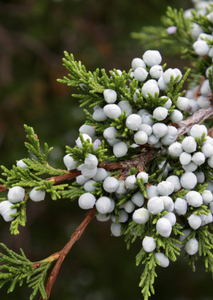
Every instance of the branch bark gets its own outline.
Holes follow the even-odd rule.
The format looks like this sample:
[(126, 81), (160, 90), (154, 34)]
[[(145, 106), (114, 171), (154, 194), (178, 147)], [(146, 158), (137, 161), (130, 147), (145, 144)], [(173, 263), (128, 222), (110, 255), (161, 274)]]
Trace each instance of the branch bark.
[[(46, 259), (46, 261), (52, 261), (57, 259), (57, 261), (50, 275), (47, 283), (45, 288), (47, 296), (47, 300), (49, 299), (52, 288), (54, 283), (56, 279), (61, 266), (66, 256), (69, 252), (75, 242), (80, 238), (87, 226), (90, 222), (95, 216), (96, 212), (96, 208), (94, 206), (87, 214), (84, 220), (83, 221), (76, 230), (71, 237), (69, 241), (62, 250), (57, 253), (55, 253)], [(40, 300), (45, 300), (41, 295)]]

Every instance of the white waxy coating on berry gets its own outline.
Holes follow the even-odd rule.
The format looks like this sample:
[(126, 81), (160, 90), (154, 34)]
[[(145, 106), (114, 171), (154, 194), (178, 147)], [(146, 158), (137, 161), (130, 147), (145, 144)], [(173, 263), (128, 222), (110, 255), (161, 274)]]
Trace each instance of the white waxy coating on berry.
[(177, 76), (179, 76), (177, 80), (177, 82), (180, 82), (182, 78), (182, 74), (180, 70), (177, 68), (172, 69), (174, 70), (175, 74), (175, 78), (177, 78)]
[(207, 160), (208, 165), (212, 168), (213, 168), (213, 156), (210, 156)]
[(179, 239), (180, 241), (181, 242), (182, 242), (191, 234), (192, 230), (190, 229), (184, 229), (183, 231), (182, 229), (182, 234), (184, 235), (180, 235)]
[(148, 210), (144, 208), (140, 208), (136, 210), (135, 210), (132, 216), (133, 221), (134, 221), (139, 224), (144, 224), (149, 220), (150, 214)]
[(174, 192), (176, 192), (180, 190), (181, 188), (180, 180), (178, 176), (174, 175), (169, 176), (166, 180), (166, 181), (173, 183), (174, 187)]
[(159, 95), (159, 88), (156, 80), (152, 79), (151, 79), (147, 81), (146, 81), (143, 86), (142, 89), (142, 93), (144, 97), (148, 97), (150, 93), (154, 98), (155, 96), (155, 94)]
[(207, 140), (204, 142), (207, 142), (211, 144), (213, 147), (213, 138), (209, 136), (205, 136), (205, 140)]
[(146, 124), (141, 124), (138, 129), (139, 131), (143, 131), (146, 132), (147, 136), (150, 136), (152, 133), (152, 127), (150, 125)]
[(201, 165), (205, 162), (205, 155), (201, 152), (198, 152), (194, 153), (192, 157), (192, 161), (196, 164), (200, 166)]
[(138, 115), (142, 117), (144, 114), (148, 114), (148, 111), (145, 109), (140, 109), (137, 113)]
[(78, 202), (78, 204), (80, 208), (85, 209), (89, 209), (93, 208), (94, 204), (95, 206), (96, 199), (94, 195), (88, 192), (83, 194), (79, 197)]
[(116, 143), (113, 147), (113, 153), (115, 156), (116, 157), (122, 157), (126, 155), (128, 151), (128, 147), (126, 143), (124, 142), (118, 142), (120, 143)]
[(155, 50), (147, 50), (143, 55), (143, 59), (147, 66), (151, 67), (155, 65), (159, 65), (161, 63), (162, 59), (162, 57), (159, 51)]
[(159, 142), (159, 138), (158, 138), (153, 134), (151, 134), (148, 138), (148, 144), (153, 145), (157, 144)]
[(195, 113), (198, 109), (198, 105), (197, 101), (193, 99), (189, 99), (189, 105), (188, 112), (191, 114)]
[(18, 166), (16, 167), (21, 167), (22, 169), (26, 169), (27, 165), (28, 164), (24, 163), (22, 159), (20, 160), (18, 160), (16, 164)]
[(193, 255), (197, 253), (199, 248), (199, 244), (197, 240), (193, 238), (192, 238), (188, 240), (185, 245), (185, 250), (189, 255)]
[(132, 114), (128, 116), (126, 120), (126, 124), (127, 128), (135, 131), (138, 130), (139, 126), (141, 125), (142, 121), (141, 117), (137, 114)]
[(164, 145), (168, 145), (168, 146), (172, 144), (174, 141), (177, 134), (177, 130), (178, 132), (177, 128), (176, 128), (173, 126), (167, 126), (168, 130), (168, 131), (165, 136), (164, 135), (161, 139), (161, 141)]
[(88, 180), (89, 182), (89, 178), (86, 177), (82, 175), (80, 175), (76, 177), (76, 182), (80, 185), (84, 185)]
[(121, 194), (122, 194), (122, 195), (127, 193), (128, 191), (126, 187), (125, 186), (125, 181), (123, 180), (119, 180), (118, 183), (118, 187), (116, 191), (116, 193)]
[(93, 180), (91, 180), (87, 181), (84, 185), (84, 190), (88, 192), (92, 192), (96, 190), (96, 187), (93, 185), (97, 182)]
[(151, 214), (155, 215), (163, 211), (164, 209), (164, 204), (162, 198), (158, 197), (153, 197), (148, 201), (147, 206), (148, 210)]
[(168, 85), (170, 82), (172, 76), (173, 76), (173, 80), (177, 77), (176, 75), (176, 71), (174, 69), (170, 68), (166, 70), (163, 74), (163, 80), (166, 85)]
[(96, 216), (96, 219), (101, 222), (105, 222), (109, 220), (110, 218), (110, 214), (102, 214), (98, 213)]
[(202, 194), (202, 196), (204, 204), (208, 204), (212, 202), (213, 200), (213, 196), (211, 191), (209, 190), (204, 190)]
[(108, 138), (107, 143), (108, 141), (109, 145), (114, 146), (116, 144), (121, 142), (121, 140), (120, 139), (116, 139), (110, 140)]
[(96, 132), (94, 128), (93, 127), (93, 126), (88, 125), (84, 124), (79, 128), (79, 132), (83, 134), (84, 133), (88, 134), (90, 137), (94, 137)]
[(190, 164), (184, 165), (182, 166), (186, 173), (187, 172), (194, 172), (198, 167), (198, 165), (193, 162), (188, 163)]
[(140, 179), (142, 178), (143, 179), (143, 183), (148, 183), (148, 177), (149, 177), (148, 173), (144, 172), (140, 172), (137, 174), (137, 178)]
[(189, 191), (186, 195), (186, 199), (189, 205), (193, 206), (194, 207), (199, 207), (203, 204), (203, 200), (201, 195), (199, 195), (201, 194), (195, 191)]
[(106, 170), (102, 168), (97, 168), (97, 172), (96, 173), (94, 177), (93, 175), (93, 180), (95, 180), (97, 182), (102, 181), (106, 178), (108, 174)]
[(121, 114), (122, 113), (120, 107), (118, 105), (114, 104), (108, 104), (104, 106), (103, 109), (105, 113), (107, 116), (108, 117), (111, 119), (113, 119), (118, 118)]
[(180, 179), (181, 186), (185, 189), (189, 190), (193, 189), (196, 186), (197, 182), (197, 178), (195, 174), (191, 172), (187, 172), (183, 174)]
[(168, 87), (168, 85), (164, 82), (163, 77), (162, 75), (158, 80), (158, 87), (161, 89), (159, 90), (166, 91)]
[(113, 177), (107, 177), (103, 182), (103, 187), (105, 191), (111, 193), (116, 191), (118, 187), (119, 184), (117, 179)]
[(178, 215), (185, 215), (187, 211), (187, 201), (183, 199), (178, 197), (175, 202), (175, 210)]
[(174, 226), (176, 223), (176, 215), (174, 213), (170, 212), (167, 213), (167, 214), (162, 217), (165, 218), (169, 220), (172, 226)]
[(199, 56), (203, 56), (207, 55), (210, 49), (210, 48), (206, 41), (202, 41), (200, 40), (198, 41), (197, 41), (192, 45), (195, 51)]
[(167, 196), (173, 193), (174, 189), (174, 184), (168, 181), (164, 181), (160, 182), (157, 186), (157, 191), (159, 195), (163, 196)]
[(95, 121), (101, 122), (107, 120), (107, 116), (104, 111), (100, 106), (99, 108), (94, 111), (92, 117)]
[(158, 138), (160, 138), (166, 135), (168, 131), (168, 129), (167, 125), (166, 125), (162, 123), (155, 123), (152, 128), (153, 130), (154, 135)]
[(163, 71), (162, 66), (158, 65), (153, 65), (155, 66), (152, 66), (149, 72), (152, 78), (157, 79), (158, 79), (163, 75)]
[(153, 145), (155, 149), (156, 148), (161, 148), (163, 144), (162, 145), (161, 141), (158, 141), (157, 143)]
[(8, 200), (0, 202), (0, 213), (5, 221), (8, 222), (12, 221), (13, 219), (14, 221), (14, 217), (13, 217), (9, 215), (17, 213), (17, 208), (10, 209), (14, 205), (9, 201)]
[(96, 156), (90, 153), (89, 152), (88, 157), (85, 158), (84, 163), (85, 167), (88, 169), (92, 169), (96, 168), (98, 164), (98, 160)]
[(168, 154), (169, 154), (174, 157), (179, 157), (183, 151), (182, 146), (182, 144), (178, 142), (174, 142), (176, 143), (171, 144), (168, 149)]
[(183, 165), (187, 165), (191, 162), (192, 158), (191, 154), (186, 152), (182, 152), (179, 157), (180, 163)]
[(192, 37), (196, 40), (200, 34), (200, 33), (204, 32), (203, 31), (202, 27), (195, 23), (192, 23), (192, 27), (191, 32)]
[(153, 237), (145, 236), (142, 242), (142, 245), (145, 252), (149, 253), (155, 250), (156, 246), (156, 242)]
[(196, 175), (197, 179), (197, 183), (204, 183), (205, 179), (205, 174), (203, 172), (199, 172), (197, 171), (193, 173)]
[(146, 68), (145, 62), (140, 58), (134, 58), (131, 63), (132, 69), (134, 70), (139, 67)]
[(63, 157), (63, 161), (67, 169), (68, 170), (72, 170), (76, 169), (76, 165), (78, 162), (79, 161), (74, 161), (74, 159), (70, 156), (72, 155), (68, 154)]
[(117, 99), (117, 95), (116, 91), (115, 91), (111, 89), (106, 89), (105, 91), (104, 89), (103, 95), (106, 102), (110, 104), (115, 103)]
[(180, 179), (180, 183), (184, 189), (189, 190), (191, 190), (196, 186), (197, 182), (197, 178), (194, 173), (190, 172), (187, 172), (182, 175)]
[(36, 187), (32, 189), (29, 194), (30, 199), (35, 202), (39, 202), (43, 200), (44, 200), (46, 193), (46, 192), (41, 190), (37, 190)]
[(154, 121), (151, 119), (152, 115), (148, 113), (144, 113), (141, 118), (142, 119), (142, 123), (145, 124), (147, 124), (151, 126), (154, 124)]
[[(175, 26), (170, 26), (168, 27), (167, 28), (167, 33), (170, 35), (172, 35), (176, 33), (177, 29), (177, 27)], [(185, 10), (184, 12), (184, 18), (185, 16)]]
[(127, 116), (130, 116), (128, 115), (132, 114), (133, 109), (132, 108), (131, 103), (130, 105), (129, 101), (125, 100), (121, 100), (123, 101), (118, 102), (118, 106), (120, 107), (122, 114), (124, 111), (125, 110)]
[(133, 73), (134, 78), (138, 81), (141, 82), (145, 81), (148, 75), (148, 73), (145, 68), (139, 67), (135, 69)]
[(109, 212), (111, 207), (111, 202), (109, 198), (104, 196), (102, 197), (101, 197), (97, 200), (95, 204), (96, 208), (99, 213), (104, 214)]
[(211, 104), (211, 102), (207, 100), (207, 97), (202, 95), (197, 98), (197, 102), (200, 108), (206, 108), (210, 106)]
[(194, 137), (190, 136), (186, 137), (185, 137), (182, 142), (182, 147), (184, 151), (188, 153), (192, 153), (192, 152), (196, 151), (197, 145), (197, 144)]
[(189, 102), (188, 98), (184, 97), (178, 97), (176, 104), (177, 107), (181, 110), (182, 110), (186, 111), (189, 107)]
[(204, 226), (210, 223), (212, 223), (212, 221), (213, 217), (211, 211), (208, 215), (202, 214), (200, 216), (202, 221), (201, 226)]
[(103, 134), (104, 138), (109, 139), (115, 139), (116, 137), (116, 135), (117, 131), (115, 127), (110, 127), (106, 128), (103, 132)]
[(24, 200), (25, 192), (24, 188), (23, 188), (19, 186), (15, 186), (15, 187), (10, 188), (7, 195), (8, 200), (12, 203), (16, 203), (20, 202)]
[(183, 114), (181, 113), (182, 112), (176, 109), (174, 109), (174, 113), (173, 111), (170, 115), (170, 120), (173, 122), (178, 123), (182, 121), (183, 119)]
[(144, 202), (144, 197), (142, 193), (140, 192), (138, 192), (134, 194), (133, 195), (131, 198), (131, 200), (136, 206), (141, 207), (143, 206)]
[(128, 213), (132, 213), (135, 209), (135, 204), (130, 200), (124, 203), (124, 210)]
[(199, 215), (192, 214), (189, 218), (188, 216), (188, 220), (187, 218), (189, 224), (191, 228), (195, 230), (199, 228), (201, 225), (202, 221)]
[(148, 199), (152, 199), (150, 198), (155, 197), (159, 196), (157, 190), (157, 186), (151, 185), (152, 186), (148, 186), (146, 189)]
[(135, 175), (132, 175), (128, 176), (125, 180), (125, 184), (128, 189), (134, 189), (138, 187), (134, 184), (137, 182), (136, 177)]
[(156, 230), (161, 236), (165, 237), (169, 237), (172, 231), (172, 227), (171, 222), (167, 219), (162, 217), (162, 218), (159, 219), (156, 224)]
[(156, 120), (160, 121), (164, 120), (167, 116), (168, 115), (168, 111), (167, 108), (163, 107), (158, 106), (160, 107), (155, 108), (153, 112), (153, 116)]
[[(83, 133), (82, 136), (84, 141), (87, 141), (88, 140), (91, 145), (92, 141), (91, 137), (87, 134)], [(78, 137), (77, 141), (76, 139), (76, 144), (79, 149), (82, 147), (82, 143), (80, 137)]]
[(155, 255), (158, 261), (160, 266), (165, 268), (169, 266), (169, 262), (170, 263), (168, 258), (165, 254), (158, 252), (159, 253), (155, 253)]
[(169, 211), (167, 212), (172, 212), (174, 209), (174, 203), (171, 197), (167, 196), (161, 196), (160, 198), (162, 199), (164, 206), (164, 210)]
[(138, 132), (134, 134), (134, 139), (135, 143), (141, 145), (146, 144), (148, 140), (148, 136), (145, 131), (136, 131)]
[(121, 224), (119, 223), (120, 224), (112, 223), (110, 226), (111, 234), (112, 232), (113, 236), (118, 237), (121, 235)]
[(204, 81), (201, 87), (200, 92), (203, 96), (208, 96), (209, 92), (210, 94), (210, 89), (209, 80), (208, 79), (204, 80)]
[(209, 157), (213, 156), (213, 147), (210, 143), (206, 142), (202, 147), (201, 149), (202, 153), (206, 156), (204, 157)]
[[(129, 216), (127, 212), (125, 210), (121, 209), (122, 210), (119, 210), (120, 215), (118, 219), (119, 224), (120, 223), (124, 223), (128, 220)], [(117, 222), (116, 217), (113, 215), (112, 214), (111, 218), (114, 223)]]
[(172, 106), (172, 100), (169, 98), (165, 96), (160, 97), (163, 98), (165, 98), (163, 97), (168, 98), (167, 102), (163, 105), (168, 109)]
[(88, 169), (84, 164), (81, 169), (81, 172), (84, 177), (88, 178), (92, 178), (96, 175), (97, 169), (97, 167), (96, 167), (92, 169)]
[(213, 72), (213, 67), (211, 66), (207, 68), (206, 73), (205, 73), (207, 78), (209, 78), (210, 70), (212, 74)]

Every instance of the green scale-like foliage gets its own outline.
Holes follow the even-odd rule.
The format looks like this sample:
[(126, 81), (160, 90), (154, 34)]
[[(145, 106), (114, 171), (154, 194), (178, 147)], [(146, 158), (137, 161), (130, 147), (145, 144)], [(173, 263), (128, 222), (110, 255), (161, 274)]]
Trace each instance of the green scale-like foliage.
[[(10, 285), (7, 293), (13, 292), (16, 285), (22, 286), (25, 280), (28, 286), (33, 289), (33, 290), (30, 296), (30, 300), (32, 300), (36, 295), (38, 291), (39, 291), (43, 298), (47, 300), (47, 297), (44, 284), (47, 272), (51, 265), (51, 262), (40, 262), (34, 263), (29, 261), (25, 255), (22, 249), (20, 249), (21, 255), (16, 253), (13, 251), (7, 248), (4, 244), (0, 244), (1, 248), (7, 253), (5, 254), (0, 253), (0, 264), (1, 262), (0, 271), (0, 287), (1, 287), (10, 281)], [(40, 264), (38, 268), (34, 267), (36, 264)]]

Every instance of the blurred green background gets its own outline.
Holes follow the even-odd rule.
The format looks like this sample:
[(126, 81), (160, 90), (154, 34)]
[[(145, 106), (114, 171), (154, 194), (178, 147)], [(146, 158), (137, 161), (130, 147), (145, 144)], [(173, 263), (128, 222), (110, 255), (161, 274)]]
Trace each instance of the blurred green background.
[[(129, 1), (123, 0), (32, 0), (20, 1), (0, 0), (0, 163), (9, 168), (18, 160), (28, 155), (23, 143), (27, 139), (22, 124), (33, 126), (41, 141), (55, 147), (50, 156), (50, 164), (63, 169), (62, 159), (65, 153), (65, 145), (73, 146), (78, 134), (78, 128), (84, 121), (84, 115), (77, 101), (70, 96), (77, 91), (59, 83), (55, 80), (68, 74), (62, 64), (63, 50), (70, 52), (91, 71), (97, 68), (129, 70), (133, 57), (141, 57), (144, 51), (142, 44), (130, 38), (130, 32), (139, 32), (142, 26), (160, 25), (160, 16), (164, 14), (167, 6), (186, 9), (192, 6), (190, 1), (179, 0), (133, 0)], [(51, 295), (50, 299), (77, 300), (138, 300), (143, 298), (138, 285), (142, 267), (135, 267), (135, 256), (141, 248), (141, 242), (136, 242), (128, 252), (122, 238), (111, 237), (109, 230), (110, 223), (101, 223), (93, 220), (82, 237), (73, 247), (62, 266)], [(40, 260), (61, 249), (84, 217), (85, 212), (80, 210), (76, 203), (64, 200), (54, 202), (47, 198), (43, 203), (29, 203), (27, 210), (28, 221), (26, 227), (21, 229), (20, 236), (9, 236), (9, 225), (0, 218), (0, 241), (17, 252), (21, 246), (31, 261)], [(184, 300), (213, 300), (211, 275), (204, 272), (203, 264), (198, 262), (198, 271), (193, 274), (182, 257), (178, 263), (172, 263), (168, 269), (158, 269), (158, 277), (155, 284), (156, 295), (149, 299), (154, 300), (161, 299)], [(10, 294), (6, 295), (7, 287), (1, 290), (1, 299), (29, 299), (29, 291), (25, 286)], [(167, 62), (167, 67), (180, 67), (183, 71), (183, 63), (179, 58), (163, 55), (163, 63)]]

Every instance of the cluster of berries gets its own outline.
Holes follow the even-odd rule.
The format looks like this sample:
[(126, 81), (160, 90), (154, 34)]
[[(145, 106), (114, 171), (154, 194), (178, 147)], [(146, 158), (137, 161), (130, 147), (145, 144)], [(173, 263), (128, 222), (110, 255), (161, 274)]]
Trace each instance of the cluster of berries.
[[(77, 167), (78, 163), (68, 153), (64, 158), (64, 162), (68, 170), (78, 169), (83, 173), (76, 178), (76, 182), (83, 187), (85, 192), (78, 199), (79, 206), (83, 209), (90, 209), (95, 205), (98, 213), (96, 218), (100, 221), (112, 220), (110, 228), (113, 235), (119, 237), (122, 233), (122, 224), (133, 221), (138, 224), (147, 225), (152, 216), (159, 216), (155, 226), (155, 233), (163, 237), (175, 236), (173, 229), (178, 219), (183, 235), (179, 240), (183, 242), (193, 230), (212, 222), (213, 204), (213, 198), (211, 186), (200, 193), (197, 189), (199, 184), (205, 184), (205, 174), (201, 170), (200, 165), (204, 170), (213, 167), (213, 139), (207, 136), (207, 128), (203, 125), (194, 125), (181, 141), (177, 141), (177, 128), (170, 123), (183, 121), (184, 112), (189, 112), (194, 105), (195, 100), (179, 96), (175, 102), (164, 94), (172, 78), (179, 82), (182, 77), (181, 72), (177, 69), (169, 69), (164, 72), (160, 64), (162, 55), (157, 51), (148, 50), (144, 53), (143, 58), (135, 58), (132, 62), (132, 71), (130, 81), (134, 78), (138, 81), (139, 86), (134, 96), (135, 102), (141, 93), (144, 99), (150, 96), (158, 97), (163, 103), (151, 111), (143, 108), (137, 110), (114, 90), (106, 89), (103, 94), (105, 105), (94, 107), (93, 118), (97, 125), (93, 126), (84, 124), (79, 130), (84, 140), (92, 143), (95, 150), (101, 142), (97, 138), (95, 128), (100, 124), (108, 124), (109, 126), (103, 130), (102, 136), (98, 135), (98, 138), (103, 139), (111, 146), (111, 151), (115, 158), (122, 158), (128, 154), (129, 149), (143, 149), (144, 145), (150, 147), (158, 152), (159, 162), (162, 157), (169, 157), (176, 162), (178, 161), (182, 171), (179, 176), (165, 158), (159, 167), (164, 169), (163, 174), (164, 180), (154, 185), (149, 182), (149, 174), (145, 172), (127, 176), (125, 180), (121, 180), (104, 169), (99, 167), (98, 158), (93, 154), (89, 153), (82, 164)], [(111, 125), (112, 121), (118, 119), (122, 113), (126, 114), (125, 127), (132, 132), (132, 138), (129, 142), (119, 133), (117, 128)], [(150, 252), (155, 251), (156, 247), (155, 236), (145, 236), (142, 241), (143, 251)], [(198, 250), (199, 242), (194, 238), (190, 238), (185, 243), (185, 251), (190, 255), (194, 255)], [(155, 253), (161, 266), (165, 267), (169, 265), (169, 260), (164, 253)], [(101, 184), (103, 192), (102, 196), (95, 192), (97, 183)], [(123, 197), (131, 192), (131, 197), (122, 204), (118, 204)], [(143, 191), (139, 188), (138, 180), (142, 180), (145, 187)], [(80, 150), (82, 146), (80, 137), (76, 141), (76, 145)], [(185, 196), (176, 197), (177, 193), (185, 190)], [(180, 215), (185, 221), (181, 223)]]
[[(19, 186), (15, 186), (11, 188), (10, 188), (7, 195), (7, 200), (0, 202), (0, 214), (6, 222), (9, 222), (15, 219), (15, 215), (17, 212), (17, 208), (13, 206), (17, 203), (24, 201), (25, 195), (25, 189)], [(35, 186), (30, 192), (29, 196), (32, 201), (37, 202), (44, 200), (46, 192), (44, 191), (38, 190)], [(18, 165), (23, 167), (26, 168), (25, 164), (23, 162), (19, 161)]]

